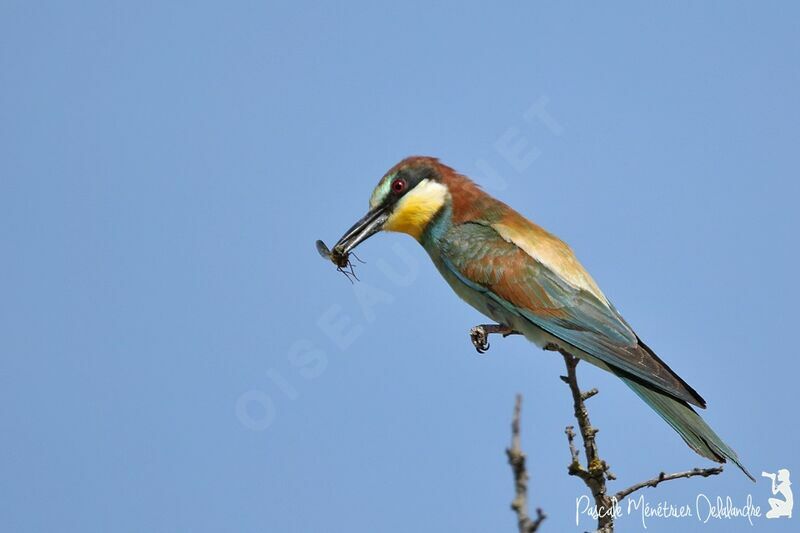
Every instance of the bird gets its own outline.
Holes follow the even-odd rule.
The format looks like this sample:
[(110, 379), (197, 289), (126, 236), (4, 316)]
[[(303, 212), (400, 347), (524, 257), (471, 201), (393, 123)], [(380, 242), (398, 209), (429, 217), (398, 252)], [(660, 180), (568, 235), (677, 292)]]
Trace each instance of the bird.
[(346, 259), (359, 244), (380, 231), (407, 233), (423, 246), (441, 275), (460, 298), (496, 323), (473, 327), (471, 334), (473, 343), (480, 353), (488, 348), (488, 334), (520, 334), (540, 348), (565, 352), (615, 375), (670, 425), (697, 454), (718, 463), (734, 462), (751, 480), (755, 481), (732, 448), (723, 441), (694, 409), (706, 407), (706, 401), (642, 341), (605, 295), (566, 243), (483, 190), (475, 182), (433, 157), (413, 156), (402, 160), (384, 174), (371, 194), (368, 213), (346, 231), (332, 249), (333, 257)]

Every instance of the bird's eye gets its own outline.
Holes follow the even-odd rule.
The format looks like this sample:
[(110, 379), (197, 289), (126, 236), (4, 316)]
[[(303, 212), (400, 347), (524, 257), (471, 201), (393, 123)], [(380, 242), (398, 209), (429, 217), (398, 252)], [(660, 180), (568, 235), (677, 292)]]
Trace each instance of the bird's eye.
[(393, 181), (391, 185), (391, 188), (393, 192), (398, 194), (403, 192), (404, 191), (406, 187), (406, 183), (404, 179), (398, 178)]

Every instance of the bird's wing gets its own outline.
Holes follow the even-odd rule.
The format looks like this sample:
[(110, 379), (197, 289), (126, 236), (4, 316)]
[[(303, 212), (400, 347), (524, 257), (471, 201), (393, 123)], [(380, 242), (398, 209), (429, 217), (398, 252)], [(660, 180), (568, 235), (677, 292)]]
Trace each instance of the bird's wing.
[(671, 395), (701, 407), (705, 407), (705, 401), (643, 343), (610, 303), (605, 298), (565, 244), (558, 241), (564, 247), (552, 256), (561, 258), (562, 264), (577, 265), (581, 272), (559, 272), (538, 259), (517, 243), (506, 238), (491, 223), (469, 222), (453, 226), (442, 241), (442, 258), (445, 265), (460, 279), (474, 289), (484, 292), (506, 308), (520, 315), (550, 334), (595, 357), (608, 365)]

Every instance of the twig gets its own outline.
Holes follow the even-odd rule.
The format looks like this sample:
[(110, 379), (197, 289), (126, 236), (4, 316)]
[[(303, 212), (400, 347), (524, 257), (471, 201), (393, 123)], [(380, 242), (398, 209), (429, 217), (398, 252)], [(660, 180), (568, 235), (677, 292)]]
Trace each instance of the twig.
[(527, 491), (529, 477), (525, 465), (526, 457), (521, 448), (520, 427), (520, 418), (522, 397), (519, 393), (516, 397), (512, 425), (512, 436), (511, 447), (506, 449), (506, 454), (513, 473), (515, 485), (515, 497), (510, 506), (517, 516), (518, 527), (520, 533), (532, 533), (537, 531), (541, 523), (546, 517), (541, 508), (536, 509), (536, 519), (532, 520), (528, 514)]
[(574, 415), (577, 421), (582, 440), (587, 462), (586, 469), (580, 464), (579, 453), (574, 443), (575, 434), (573, 426), (568, 426), (565, 431), (570, 449), (571, 460), (568, 470), (569, 474), (581, 478), (593, 495), (598, 513), (598, 531), (605, 532), (613, 532), (613, 514), (611, 510), (615, 503), (607, 493), (606, 480), (616, 479), (606, 462), (600, 458), (595, 437), (599, 430), (591, 425), (588, 412), (585, 405), (586, 400), (597, 394), (597, 388), (582, 393), (579, 386), (575, 369), (579, 360), (564, 350), (559, 350), (564, 359), (567, 370), (567, 375), (560, 378), (569, 386), (573, 399)]
[(567, 370), (567, 376), (561, 376), (562, 381), (568, 384), (573, 398), (574, 412), (582, 438), (588, 466), (583, 467), (580, 462), (579, 452), (574, 442), (575, 436), (574, 426), (567, 426), (566, 432), (570, 454), (569, 474), (581, 478), (593, 494), (598, 514), (598, 532), (611, 533), (614, 529), (614, 514), (611, 509), (631, 493), (646, 487), (655, 487), (665, 481), (699, 476), (706, 477), (720, 474), (724, 467), (701, 468), (670, 474), (662, 472), (654, 478), (633, 485), (609, 497), (607, 490), (606, 481), (616, 479), (609, 469), (608, 463), (600, 458), (595, 437), (599, 430), (591, 425), (585, 401), (597, 394), (596, 388), (583, 392), (579, 388), (575, 369), (579, 360), (564, 350), (552, 346), (548, 348), (558, 350), (564, 358)]
[[(612, 496), (608, 496), (607, 481), (616, 479), (607, 462), (600, 457), (596, 441), (596, 435), (599, 430), (592, 425), (585, 402), (599, 393), (596, 387), (586, 391), (581, 391), (577, 380), (576, 367), (580, 360), (556, 344), (545, 345), (544, 350), (557, 351), (563, 356), (567, 371), (567, 376), (560, 376), (561, 380), (569, 386), (573, 400), (574, 413), (582, 439), (584, 452), (586, 456), (586, 466), (581, 464), (579, 450), (575, 443), (576, 435), (574, 425), (567, 426), (565, 430), (570, 454), (569, 475), (579, 477), (590, 490), (594, 498), (598, 521), (597, 533), (613, 533), (615, 509), (624, 498), (645, 487), (655, 487), (663, 482), (683, 478), (714, 476), (720, 474), (724, 467), (700, 468), (669, 474), (662, 472), (654, 478), (633, 485), (616, 493)], [(534, 521), (528, 516), (527, 497), (527, 488), (528, 476), (525, 466), (525, 456), (520, 447), (520, 416), (522, 396), (517, 394), (512, 425), (512, 444), (506, 451), (514, 476), (516, 494), (511, 506), (517, 515), (520, 533), (530, 533), (536, 531), (541, 523), (546, 517), (541, 510), (537, 508), (537, 517)]]
[(649, 480), (638, 483), (616, 493), (615, 497), (618, 502), (623, 500), (626, 497), (636, 491), (646, 487), (655, 487), (663, 482), (683, 478), (688, 478), (697, 476), (708, 477), (722, 473), (723, 466), (708, 468), (697, 468), (687, 471), (669, 474), (662, 472), (657, 476)]

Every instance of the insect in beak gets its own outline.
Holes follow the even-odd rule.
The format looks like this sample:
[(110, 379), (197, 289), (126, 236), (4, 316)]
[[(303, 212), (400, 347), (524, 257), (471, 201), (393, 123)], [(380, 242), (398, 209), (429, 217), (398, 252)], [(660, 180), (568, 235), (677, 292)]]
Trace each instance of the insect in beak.
[(352, 254), (359, 262), (364, 263), (351, 251), (359, 244), (381, 230), (389, 215), (385, 206), (379, 206), (372, 209), (351, 227), (330, 250), (324, 242), (320, 240), (316, 241), (316, 247), (319, 254), (324, 258), (331, 261), (337, 266), (337, 270), (345, 274), (352, 283), (352, 278), (358, 280), (354, 272), (353, 264), (350, 258)]
[(354, 271), (354, 265), (350, 259), (350, 255), (356, 258), (361, 264), (365, 263), (352, 252), (342, 252), (335, 247), (332, 252), (322, 240), (316, 240), (316, 247), (318, 252), (323, 258), (332, 262), (337, 266), (337, 271), (342, 272), (352, 284), (353, 279), (358, 280), (358, 279)]

